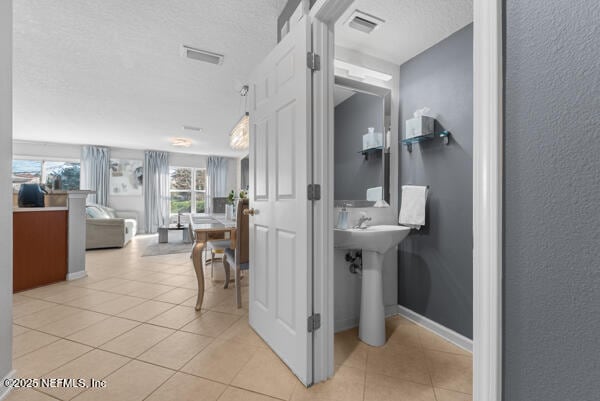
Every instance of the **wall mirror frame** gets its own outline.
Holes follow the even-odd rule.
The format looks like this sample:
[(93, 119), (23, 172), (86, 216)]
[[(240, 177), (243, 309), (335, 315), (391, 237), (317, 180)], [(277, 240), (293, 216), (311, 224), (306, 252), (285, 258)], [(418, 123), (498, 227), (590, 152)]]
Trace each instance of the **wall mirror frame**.
[[(376, 156), (375, 160), (380, 161), (381, 165), (378, 175), (369, 185), (372, 187), (382, 186), (383, 202), (377, 202), (377, 206), (389, 207), (391, 200), (391, 155), (393, 147), (393, 140), (387, 138), (386, 132), (392, 129), (392, 116), (391, 109), (392, 91), (388, 88), (378, 86), (349, 78), (336, 75), (334, 81), (335, 87), (358, 94), (365, 94), (377, 97), (381, 100), (382, 104), (381, 108), (382, 112), (378, 122), (382, 130), (383, 140), (383, 146), (374, 148), (367, 151), (362, 151), (361, 143), (357, 143), (353, 152), (353, 157), (359, 158), (367, 162), (369, 157)], [(339, 199), (335, 194), (335, 207), (372, 207), (376, 205), (376, 201), (367, 200), (366, 195), (361, 199), (348, 199), (345, 197)], [(338, 148), (334, 143), (334, 148)]]

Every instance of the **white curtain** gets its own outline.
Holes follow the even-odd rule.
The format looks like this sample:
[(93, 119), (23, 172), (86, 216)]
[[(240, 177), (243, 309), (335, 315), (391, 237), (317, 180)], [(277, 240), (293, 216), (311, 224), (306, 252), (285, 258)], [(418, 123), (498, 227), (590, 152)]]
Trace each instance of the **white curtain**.
[(145, 213), (145, 225), (147, 233), (156, 233), (159, 227), (167, 225), (169, 221), (169, 160), (167, 152), (151, 151), (145, 151), (143, 184)]
[(89, 203), (96, 203), (101, 205), (108, 206), (110, 179), (110, 149), (105, 147), (89, 146), (82, 146), (81, 156), (80, 187), (82, 189), (95, 191), (96, 193), (88, 196)]
[(215, 197), (226, 197), (228, 194), (227, 184), (228, 162), (228, 158), (213, 156), (209, 156), (207, 163), (208, 187), (207, 193), (208, 213), (212, 213), (213, 204), (212, 199)]

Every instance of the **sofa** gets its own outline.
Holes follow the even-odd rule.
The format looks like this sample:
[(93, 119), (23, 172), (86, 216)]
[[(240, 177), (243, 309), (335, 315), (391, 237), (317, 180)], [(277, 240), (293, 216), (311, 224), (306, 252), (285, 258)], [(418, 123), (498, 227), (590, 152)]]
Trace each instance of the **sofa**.
[(88, 204), (86, 207), (86, 249), (121, 248), (128, 244), (131, 239), (137, 234), (137, 213), (133, 212), (117, 211), (111, 208), (95, 204)]

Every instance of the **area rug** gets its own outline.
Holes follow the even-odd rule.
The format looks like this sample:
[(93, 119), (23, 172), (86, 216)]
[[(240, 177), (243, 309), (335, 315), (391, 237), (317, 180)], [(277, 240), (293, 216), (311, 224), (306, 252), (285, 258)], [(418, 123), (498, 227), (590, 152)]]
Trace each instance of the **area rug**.
[(179, 242), (159, 243), (151, 244), (146, 247), (141, 257), (164, 255), (171, 254), (186, 253), (190, 253), (192, 249), (192, 244), (188, 244), (178, 241)]

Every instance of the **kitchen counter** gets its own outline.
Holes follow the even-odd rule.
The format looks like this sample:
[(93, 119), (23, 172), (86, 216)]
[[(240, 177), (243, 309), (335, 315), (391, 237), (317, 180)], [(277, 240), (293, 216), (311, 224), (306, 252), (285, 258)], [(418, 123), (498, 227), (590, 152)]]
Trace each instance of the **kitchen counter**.
[[(13, 206), (13, 291), (17, 292), (65, 280), (73, 280), (86, 276), (85, 267), (86, 219), (85, 211), (86, 197), (93, 191), (60, 191), (46, 196), (46, 207), (38, 207), (30, 208)], [(49, 204), (48, 199), (54, 199)]]
[(13, 212), (39, 212), (58, 211), (67, 211), (69, 207), (63, 206), (55, 206), (53, 207), (17, 207), (13, 208)]
[(60, 210), (47, 210), (52, 208), (22, 208), (26, 209), (39, 209), (37, 210), (18, 210), (13, 215), (13, 291), (17, 292), (65, 280), (68, 270), (68, 211), (65, 207)]

